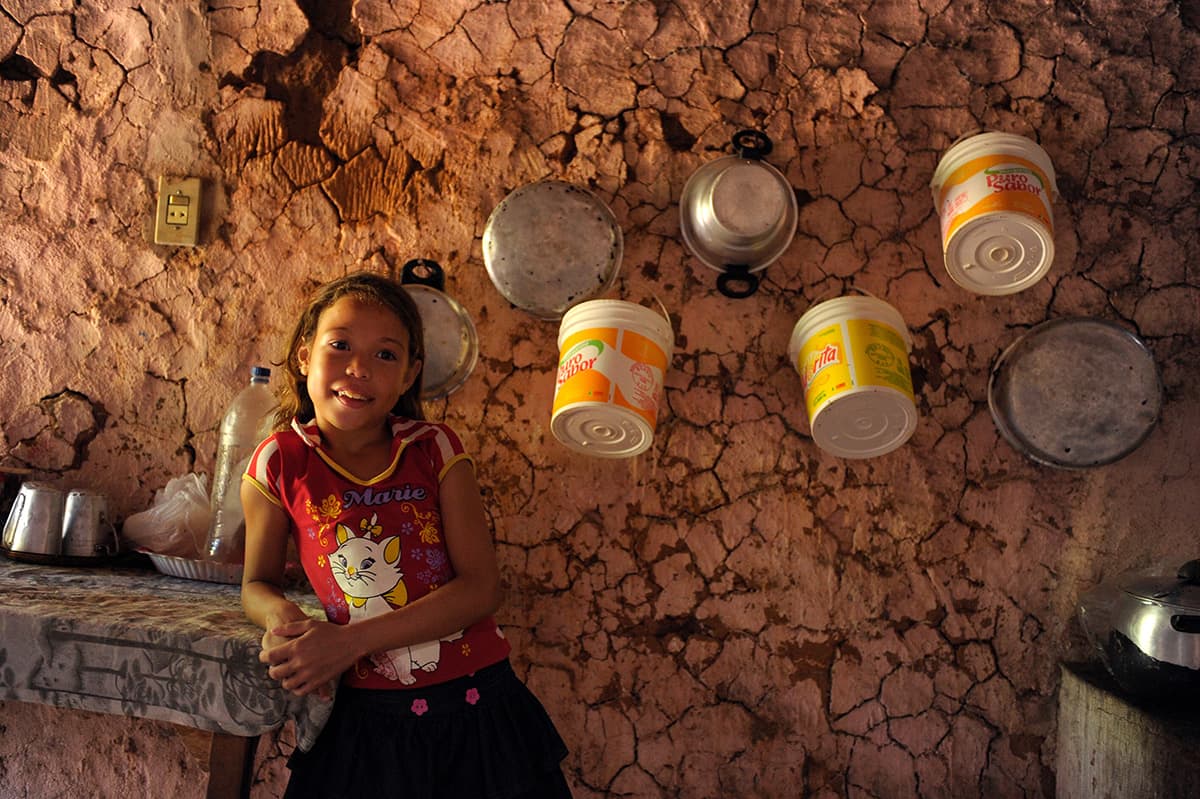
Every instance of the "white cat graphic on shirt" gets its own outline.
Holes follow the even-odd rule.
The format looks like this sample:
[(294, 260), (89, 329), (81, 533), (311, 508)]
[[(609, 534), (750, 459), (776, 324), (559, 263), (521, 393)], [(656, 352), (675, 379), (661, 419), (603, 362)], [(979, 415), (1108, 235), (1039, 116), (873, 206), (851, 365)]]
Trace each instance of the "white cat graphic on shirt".
[[(339, 523), (336, 528), (336, 536), (339, 546), (330, 557), (331, 568), (335, 580), (347, 599), (351, 623), (389, 612), (395, 608), (407, 604), (408, 598), (400, 565), (401, 539), (397, 535), (375, 540), (367, 534), (359, 536), (347, 525)], [(413, 671), (417, 669), (432, 673), (439, 665), (441, 641), (452, 641), (463, 637), (460, 630), (440, 640), (385, 651), (370, 656), (376, 671), (386, 677), (406, 685), (414, 683)], [(374, 528), (376, 519), (372, 518), (370, 526)]]

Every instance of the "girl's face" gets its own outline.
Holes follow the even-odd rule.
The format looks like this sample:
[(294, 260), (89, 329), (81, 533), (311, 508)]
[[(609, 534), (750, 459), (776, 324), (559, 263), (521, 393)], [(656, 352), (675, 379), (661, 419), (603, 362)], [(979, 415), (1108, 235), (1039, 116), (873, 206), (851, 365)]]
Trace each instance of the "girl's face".
[(417, 377), (422, 362), (409, 359), (409, 334), (403, 322), (387, 307), (345, 295), (321, 313), (312, 340), (303, 342), (298, 351), (301, 373), (306, 376), (306, 386), (314, 407), (316, 419), (321, 427), (347, 431), (359, 431), (385, 425), (388, 414)]

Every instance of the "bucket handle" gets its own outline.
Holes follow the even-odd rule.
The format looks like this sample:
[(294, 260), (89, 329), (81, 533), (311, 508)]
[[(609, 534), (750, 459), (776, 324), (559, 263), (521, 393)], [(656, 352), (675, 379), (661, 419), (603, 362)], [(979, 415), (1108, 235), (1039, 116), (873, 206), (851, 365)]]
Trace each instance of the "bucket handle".
[(673, 328), (671, 321), (670, 314), (665, 305), (656, 293), (652, 293), (652, 298), (658, 305), (667, 324), (668, 328)]
[(751, 272), (747, 264), (729, 264), (717, 279), (717, 285), (720, 292), (727, 297), (737, 299), (747, 298), (756, 292), (759, 286), (759, 278)]
[(879, 300), (880, 298), (871, 292), (867, 290), (857, 286), (850, 286), (850, 290), (859, 292), (861, 294), (876, 300)]
[(731, 141), (732, 147), (741, 158), (752, 160), (761, 160), (773, 150), (773, 144), (770, 138), (763, 132), (752, 129), (743, 129), (734, 134)]
[(408, 261), (403, 265), (400, 283), (405, 284), (416, 284), (429, 286), (440, 291), (444, 289), (445, 281), (444, 272), (438, 263), (430, 259), (416, 258)]
[(844, 296), (845, 292), (856, 292), (860, 294), (882, 302), (881, 298), (867, 290), (856, 286), (846, 286), (840, 287), (834, 287), (828, 288), (814, 297), (809, 304), (809, 307), (815, 306), (826, 300), (831, 299), (837, 296)]

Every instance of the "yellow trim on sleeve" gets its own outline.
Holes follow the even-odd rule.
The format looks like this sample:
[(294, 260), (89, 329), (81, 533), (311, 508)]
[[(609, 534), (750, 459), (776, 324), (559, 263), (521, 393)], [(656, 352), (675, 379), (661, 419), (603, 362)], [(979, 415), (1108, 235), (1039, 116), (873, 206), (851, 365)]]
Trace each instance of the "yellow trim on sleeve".
[(283, 508), (282, 502), (276, 497), (263, 485), (259, 481), (249, 474), (242, 474), (242, 480), (251, 484), (270, 501), (277, 506)]
[(445, 463), (438, 475), (438, 482), (441, 482), (451, 467), (460, 461), (466, 460), (471, 466), (473, 471), (475, 465), (474, 461), (469, 455), (464, 452), (453, 457)]

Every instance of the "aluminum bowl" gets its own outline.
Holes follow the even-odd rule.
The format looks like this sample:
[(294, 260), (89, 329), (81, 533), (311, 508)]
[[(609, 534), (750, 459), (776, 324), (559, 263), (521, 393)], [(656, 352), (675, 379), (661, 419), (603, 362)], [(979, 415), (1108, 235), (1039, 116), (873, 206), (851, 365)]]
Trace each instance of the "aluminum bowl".
[[(717, 281), (723, 292), (730, 296), (747, 296), (757, 287), (757, 279), (747, 276), (765, 268), (784, 253), (794, 237), (798, 221), (798, 205), (793, 189), (780, 172), (760, 158), (770, 149), (769, 139), (753, 131), (743, 131), (733, 138), (739, 154), (709, 162), (694, 172), (685, 185), (680, 201), (681, 234), (687, 247), (705, 265), (750, 284), (748, 291), (730, 292), (722, 280)], [(740, 138), (750, 137), (759, 147), (739, 145)]]

